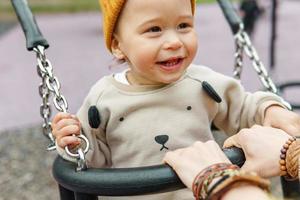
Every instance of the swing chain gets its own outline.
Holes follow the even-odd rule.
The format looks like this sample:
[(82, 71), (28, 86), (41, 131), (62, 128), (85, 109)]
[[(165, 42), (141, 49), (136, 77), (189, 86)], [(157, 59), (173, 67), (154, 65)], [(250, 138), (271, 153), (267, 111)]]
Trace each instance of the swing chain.
[(47, 86), (47, 73), (52, 75), (52, 71), (48, 68), (50, 62), (46, 60), (46, 58), (43, 49), (41, 49), (39, 45), (37, 49), (36, 47), (34, 50), (36, 52), (38, 65), (37, 66), (37, 71), (39, 76), (41, 77), (42, 81), (39, 86), (39, 95), (40, 95), (42, 99), (42, 103), (40, 107), (40, 114), (43, 119), (43, 126), (42, 124), (43, 132), (44, 136), (45, 136), (50, 140), (50, 144), (47, 146), (47, 150), (50, 151), (55, 150), (56, 146), (55, 145), (55, 140), (53, 134), (52, 135), (51, 122), (50, 117), (52, 112), (51, 107), (49, 102), (50, 92), (49, 88)]
[(242, 79), (241, 78), (241, 74), (243, 69), (243, 45), (239, 40), (235, 40), (236, 50), (235, 55), (234, 53), (235, 62), (234, 66), (233, 77), (238, 80)]
[[(240, 79), (240, 74), (242, 70), (242, 64), (244, 52), (248, 56), (252, 63), (252, 65), (260, 78), (261, 81), (265, 88), (269, 91), (277, 95), (278, 95), (279, 91), (278, 90), (268, 73), (265, 67), (259, 57), (257, 53), (257, 52), (252, 44), (250, 39), (244, 28), (243, 24), (241, 22), (240, 26), (240, 29), (234, 38), (235, 38), (236, 47), (235, 60), (235, 65), (234, 74), (235, 78)], [(281, 99), (283, 104), (290, 110), (292, 110), (292, 108), (290, 104), (282, 98)]]
[[(47, 148), (48, 151), (56, 150), (55, 139), (52, 133), (51, 123), (50, 119), (51, 113), (51, 107), (49, 103), (49, 96), (51, 95), (51, 91), (54, 95), (53, 102), (57, 110), (61, 112), (67, 112), (68, 106), (67, 102), (64, 96), (60, 92), (61, 85), (57, 78), (53, 73), (53, 68), (49, 60), (46, 58), (43, 46), (38, 46), (34, 48), (35, 53), (36, 51), (37, 63), (38, 63), (37, 68), (38, 75), (42, 78), (42, 82), (39, 86), (39, 93), (42, 99), (42, 103), (40, 107), (40, 114), (44, 121), (43, 126), (42, 124), (43, 130), (43, 134), (51, 141)], [(87, 139), (83, 134), (78, 136), (86, 143), (86, 147), (84, 151), (80, 148), (78, 149), (78, 153), (72, 156), (77, 158), (78, 164), (77, 171), (84, 170), (87, 168), (86, 165), (85, 155), (89, 148), (89, 143)], [(65, 152), (70, 152), (66, 146), (67, 151)]]
[[(236, 43), (242, 47), (243, 47), (244, 51), (251, 61), (254, 68), (260, 78), (260, 79), (262, 83), (266, 88), (269, 91), (276, 94), (278, 93), (278, 89), (277, 88), (269, 76), (267, 71), (259, 57), (249, 38), (248, 34), (244, 31), (243, 26), (241, 26), (239, 31), (235, 36)], [(242, 52), (236, 52), (236, 54), (240, 54), (240, 55), (236, 57), (242, 56)]]

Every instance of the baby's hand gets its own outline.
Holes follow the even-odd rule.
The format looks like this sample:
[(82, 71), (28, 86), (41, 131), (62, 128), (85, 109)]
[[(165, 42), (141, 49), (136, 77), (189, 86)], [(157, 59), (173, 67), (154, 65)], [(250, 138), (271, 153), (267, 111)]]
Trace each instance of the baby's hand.
[(290, 135), (295, 136), (300, 136), (300, 116), (297, 114), (293, 112), (278, 106), (271, 106), (266, 110), (265, 117), (263, 124), (265, 126), (270, 126), (272, 127), (281, 129)]
[(61, 112), (57, 114), (56, 114), (52, 122), (52, 132), (56, 140), (59, 147), (64, 148), (67, 146), (73, 147), (79, 145), (81, 141), (81, 140), (74, 135), (80, 135), (81, 126), (79, 121), (77, 117), (68, 113), (65, 113)]

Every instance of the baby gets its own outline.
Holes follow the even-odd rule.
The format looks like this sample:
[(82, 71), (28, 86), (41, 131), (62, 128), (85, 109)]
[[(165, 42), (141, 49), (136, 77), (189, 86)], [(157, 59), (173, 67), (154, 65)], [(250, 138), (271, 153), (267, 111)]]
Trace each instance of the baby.
[[(93, 86), (76, 116), (66, 113), (59, 113), (54, 117), (52, 125), (53, 133), (56, 138), (58, 153), (67, 160), (75, 161), (64, 152), (64, 147), (68, 145), (74, 146), (80, 143), (80, 139), (71, 135), (85, 134), (89, 140), (91, 145), (86, 156), (88, 167), (135, 167), (159, 164), (167, 151), (189, 146), (198, 140), (205, 141), (213, 139), (210, 127), (212, 123), (221, 130), (230, 135), (237, 133), (240, 129), (250, 127), (255, 124), (266, 125), (284, 129), (291, 129), (290, 133), (295, 133), (299, 131), (299, 116), (283, 108), (280, 97), (267, 92), (246, 93), (238, 81), (231, 78), (215, 72), (204, 66), (197, 66), (192, 63), (197, 51), (197, 36), (194, 27), (195, 0), (100, 0), (103, 16), (105, 41), (108, 49), (117, 60), (126, 64), (129, 68), (122, 72), (103, 77)], [(107, 197), (107, 199), (138, 199), (175, 200), (194, 199), (189, 191), (182, 190), (174, 192), (140, 197)]]

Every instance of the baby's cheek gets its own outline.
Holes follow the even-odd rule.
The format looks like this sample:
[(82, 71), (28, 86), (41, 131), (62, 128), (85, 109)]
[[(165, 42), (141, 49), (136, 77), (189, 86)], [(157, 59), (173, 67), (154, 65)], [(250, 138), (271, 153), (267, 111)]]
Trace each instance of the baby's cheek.
[(197, 35), (195, 34), (191, 34), (191, 36), (187, 42), (187, 47), (190, 57), (192, 57), (192, 59), (194, 58), (197, 52), (198, 48), (198, 44)]
[(136, 64), (140, 65), (143, 64), (141, 65), (146, 65), (151, 63), (156, 62), (156, 53), (155, 53), (149, 48), (141, 48), (140, 50), (139, 48), (139, 51), (137, 51), (136, 57), (135, 61), (136, 59)]

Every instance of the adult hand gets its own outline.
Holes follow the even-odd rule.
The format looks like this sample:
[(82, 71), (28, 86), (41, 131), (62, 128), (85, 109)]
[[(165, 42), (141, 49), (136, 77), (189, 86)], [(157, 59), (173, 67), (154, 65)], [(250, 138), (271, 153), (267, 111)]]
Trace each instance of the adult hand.
[(290, 111), (279, 106), (269, 106), (265, 112), (265, 116), (263, 124), (263, 126), (270, 126), (276, 128), (281, 129), (290, 135), (295, 136), (300, 136), (300, 116), (294, 112)]
[(163, 161), (170, 165), (176, 172), (184, 184), (190, 189), (192, 188), (193, 181), (197, 174), (205, 168), (213, 164), (220, 163), (231, 163), (226, 156), (222, 151), (216, 142), (211, 140), (204, 143), (202, 142), (195, 142), (192, 146), (185, 148), (179, 149), (166, 153), (165, 157), (164, 157)]
[(245, 153), (246, 161), (242, 168), (247, 171), (252, 171), (257, 172), (259, 176), (265, 177), (269, 177), (276, 176), (280, 174), (280, 166), (279, 162), (280, 158), (280, 151), (283, 145), (291, 136), (279, 129), (268, 127), (264, 127), (255, 125), (249, 129), (243, 129), (235, 135), (227, 139), (224, 143), (224, 147), (228, 147), (235, 146), (243, 149), (244, 153)]

